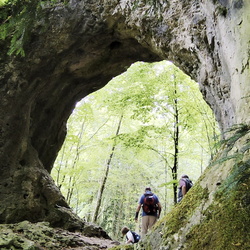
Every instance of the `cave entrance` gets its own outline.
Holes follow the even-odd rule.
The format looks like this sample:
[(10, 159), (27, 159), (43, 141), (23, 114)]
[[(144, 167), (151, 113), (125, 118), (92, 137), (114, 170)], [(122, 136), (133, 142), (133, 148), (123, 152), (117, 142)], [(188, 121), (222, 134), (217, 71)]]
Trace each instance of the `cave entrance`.
[(78, 103), (67, 124), (68, 130), (67, 136), (53, 168), (52, 175), (57, 185), (61, 190), (68, 203), (80, 217), (84, 218), (88, 221), (93, 221), (104, 227), (112, 238), (119, 238), (120, 228), (129, 221), (132, 227), (134, 213), (139, 195), (144, 190), (145, 186), (149, 186), (159, 195), (165, 213), (172, 208), (176, 200), (176, 185), (181, 174), (186, 173), (195, 182), (203, 171), (214, 154), (216, 140), (219, 130), (212, 111), (203, 99), (197, 83), (170, 62), (164, 61), (154, 63), (137, 62), (133, 64), (122, 74), (114, 78), (104, 87), (88, 96)]

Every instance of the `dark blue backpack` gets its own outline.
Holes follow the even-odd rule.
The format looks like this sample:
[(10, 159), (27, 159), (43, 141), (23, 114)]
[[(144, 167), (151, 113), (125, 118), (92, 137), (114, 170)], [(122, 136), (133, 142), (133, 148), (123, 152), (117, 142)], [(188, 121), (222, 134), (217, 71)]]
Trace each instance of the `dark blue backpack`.
[[(188, 178), (182, 178), (182, 179), (186, 184), (186, 192), (188, 192), (191, 187), (192, 189), (193, 184), (191, 180)], [(182, 200), (183, 196), (181, 187), (177, 188), (179, 189), (178, 194), (178, 198), (177, 202), (180, 202)]]
[(183, 178), (183, 180), (184, 180), (186, 184), (187, 191), (188, 193), (188, 191), (193, 185), (192, 181), (188, 178)]
[(134, 243), (137, 243), (140, 239), (140, 235), (135, 232), (133, 232), (131, 231), (132, 234), (134, 239)]

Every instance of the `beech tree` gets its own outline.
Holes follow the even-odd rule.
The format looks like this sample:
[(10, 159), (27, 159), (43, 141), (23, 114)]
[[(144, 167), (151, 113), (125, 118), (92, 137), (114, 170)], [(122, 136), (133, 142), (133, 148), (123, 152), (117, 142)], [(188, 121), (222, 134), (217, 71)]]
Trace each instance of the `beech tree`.
[[(114, 140), (109, 157), (107, 161), (105, 174), (104, 174), (103, 178), (98, 194), (96, 203), (96, 207), (94, 211), (93, 220), (94, 223), (95, 221), (96, 223), (97, 219), (101, 204), (101, 202), (107, 179), (108, 179), (109, 171), (112, 159), (116, 149), (116, 140)], [(123, 115), (121, 115), (117, 128), (115, 136), (118, 136), (121, 128), (122, 121)]]
[[(101, 225), (115, 238), (119, 238), (120, 229), (125, 223), (134, 229), (134, 212), (139, 196), (147, 184), (159, 195), (165, 210), (169, 210), (176, 200), (176, 192), (178, 176), (178, 171), (188, 172), (196, 180), (200, 174), (201, 162), (207, 162), (213, 155), (215, 137), (212, 131), (217, 132), (212, 112), (202, 99), (198, 91), (198, 84), (194, 82), (177, 68), (168, 62), (163, 62), (152, 64), (138, 62), (130, 67), (125, 73), (115, 78), (104, 88), (88, 97), (80, 103), (73, 114), (75, 118), (71, 120), (75, 125), (71, 126), (75, 132), (69, 130), (69, 138), (78, 139), (77, 135), (72, 137), (71, 133), (82, 135), (81, 144), (75, 141), (70, 143), (67, 137), (65, 145), (69, 143), (68, 150), (73, 158), (79, 155), (76, 166), (71, 159), (70, 175), (74, 175), (77, 185), (70, 185), (72, 193), (70, 204), (80, 216), (84, 217), (88, 220), (92, 219)], [(60, 164), (67, 161), (61, 157), (67, 151), (63, 148), (60, 153), (54, 169), (59, 169)], [(65, 189), (64, 193), (68, 192), (69, 188), (65, 180), (57, 184)], [(116, 127), (118, 118), (122, 117), (122, 126)], [(77, 125), (85, 132), (77, 132)], [(62, 173), (67, 170), (60, 167)], [(78, 109), (81, 115), (77, 118)], [(173, 192), (169, 191), (172, 185)], [(88, 141), (88, 147), (84, 146)], [(67, 178), (71, 177), (67, 172)], [(81, 123), (86, 125), (81, 127)], [(74, 142), (74, 147), (70, 146)], [(190, 165), (187, 170), (186, 165)]]
[[(182, 147), (188, 142), (184, 139), (188, 134), (192, 136), (191, 140), (199, 144), (202, 149), (206, 147), (206, 154), (210, 154), (210, 160), (213, 157), (214, 145), (216, 141), (216, 127), (213, 116), (209, 108), (201, 99), (201, 95), (198, 94), (197, 87), (197, 83), (194, 82), (176, 67), (166, 62), (152, 64), (142, 63), (138, 63), (136, 67), (129, 69), (127, 73), (120, 76), (120, 82), (133, 82), (132, 88), (128, 83), (121, 94), (112, 96), (114, 105), (116, 107), (133, 109), (131, 118), (140, 120), (144, 122), (142, 129), (138, 129), (138, 134), (124, 134), (119, 136), (121, 142), (132, 147), (136, 146), (158, 152), (161, 156), (165, 155), (165, 162), (167, 158), (168, 166), (171, 171), (172, 181), (170, 182), (173, 186), (174, 202), (177, 203), (177, 186), (179, 155), (179, 151), (183, 152)], [(149, 133), (161, 134), (165, 137), (165, 141), (168, 145), (167, 150), (167, 154), (158, 150), (158, 144), (154, 144), (146, 139)], [(203, 148), (200, 143), (206, 135), (208, 144)], [(210, 123), (209, 127), (205, 124), (201, 121), (206, 121)], [(201, 132), (199, 135), (194, 132), (199, 130)], [(165, 124), (161, 124), (161, 120), (165, 120)]]

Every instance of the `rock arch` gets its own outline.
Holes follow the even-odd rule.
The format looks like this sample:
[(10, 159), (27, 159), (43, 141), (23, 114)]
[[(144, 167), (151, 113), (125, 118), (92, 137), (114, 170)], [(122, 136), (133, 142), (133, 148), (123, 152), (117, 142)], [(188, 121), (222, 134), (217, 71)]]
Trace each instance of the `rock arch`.
[[(165, 59), (171, 60), (186, 73), (199, 83), (204, 97), (213, 110), (221, 127), (222, 132), (237, 123), (249, 124), (249, 107), (248, 103), (250, 87), (248, 83), (249, 75), (249, 21), (250, 5), (246, 0), (218, 1), (185, 1), (181, 0), (169, 1), (125, 0), (121, 1), (107, 0), (72, 0), (66, 5), (59, 5), (43, 9), (43, 19), (34, 20), (30, 39), (24, 46), (26, 54), (24, 58), (15, 55), (7, 56), (8, 44), (2, 43), (4, 53), (1, 55), (0, 120), (0, 151), (1, 167), (0, 198), (1, 223), (12, 223), (27, 219), (33, 222), (44, 220), (50, 222), (54, 226), (63, 226), (67, 228), (82, 227), (80, 220), (71, 213), (63, 197), (54, 184), (49, 174), (66, 134), (66, 122), (73, 109), (76, 102), (90, 93), (102, 87), (113, 77), (121, 73), (132, 63), (139, 60), (150, 62)], [(46, 32), (42, 31), (42, 26), (46, 26)]]

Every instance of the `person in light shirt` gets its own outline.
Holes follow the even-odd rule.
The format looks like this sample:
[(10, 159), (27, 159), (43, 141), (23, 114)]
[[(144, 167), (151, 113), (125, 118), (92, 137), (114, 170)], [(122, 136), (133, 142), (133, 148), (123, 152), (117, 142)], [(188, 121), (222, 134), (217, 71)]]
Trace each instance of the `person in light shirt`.
[(132, 232), (128, 227), (124, 226), (126, 227), (123, 227), (121, 231), (124, 237), (125, 234), (126, 236), (126, 244), (132, 244), (137, 243), (140, 239), (140, 235), (136, 234), (138, 233)]

